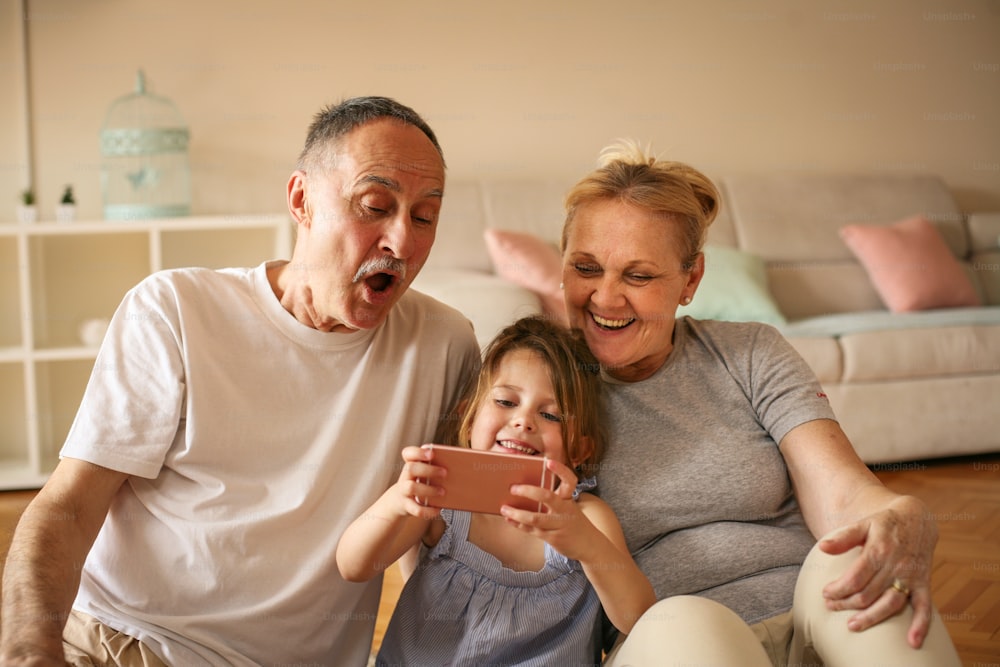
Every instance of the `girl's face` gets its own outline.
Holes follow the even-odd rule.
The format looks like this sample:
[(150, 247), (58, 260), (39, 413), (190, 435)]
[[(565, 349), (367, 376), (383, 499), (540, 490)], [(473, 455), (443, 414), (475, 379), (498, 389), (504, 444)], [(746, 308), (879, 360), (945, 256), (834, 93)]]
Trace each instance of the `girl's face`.
[(547, 365), (539, 353), (528, 349), (517, 349), (504, 355), (501, 359), (491, 388), (479, 406), (470, 432), (471, 448), (481, 450), (533, 455), (543, 455), (568, 465), (562, 434), (562, 415), (549, 374)]

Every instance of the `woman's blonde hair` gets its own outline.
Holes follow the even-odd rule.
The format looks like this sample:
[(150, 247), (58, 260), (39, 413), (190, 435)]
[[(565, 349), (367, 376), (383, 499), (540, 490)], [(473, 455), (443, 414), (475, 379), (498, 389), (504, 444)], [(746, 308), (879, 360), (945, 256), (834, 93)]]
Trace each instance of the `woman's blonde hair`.
[(482, 369), (477, 378), (468, 387), (463, 401), (464, 411), (457, 436), (459, 445), (470, 447), (472, 426), (478, 412), (484, 401), (488, 400), (500, 365), (505, 356), (516, 350), (525, 349), (536, 352), (546, 365), (562, 417), (562, 435), (567, 459), (570, 463), (585, 471), (591, 472), (603, 455), (606, 439), (602, 417), (602, 384), (599, 373), (599, 363), (590, 351), (579, 331), (571, 331), (542, 317), (533, 316), (521, 319), (503, 329), (484, 350)]
[(567, 214), (562, 233), (562, 249), (565, 250), (574, 217), (582, 206), (598, 201), (615, 199), (641, 208), (680, 224), (676, 232), (681, 245), (682, 265), (685, 271), (690, 271), (703, 247), (709, 226), (717, 215), (721, 204), (719, 192), (713, 182), (701, 172), (683, 163), (657, 160), (633, 140), (621, 140), (602, 150), (597, 168), (578, 182), (567, 194), (565, 205)]

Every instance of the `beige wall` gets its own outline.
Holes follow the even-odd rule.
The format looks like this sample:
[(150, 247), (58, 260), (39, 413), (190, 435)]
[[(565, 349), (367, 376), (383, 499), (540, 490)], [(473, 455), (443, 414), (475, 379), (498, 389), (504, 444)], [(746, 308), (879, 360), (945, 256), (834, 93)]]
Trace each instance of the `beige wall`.
[(319, 106), (355, 94), (383, 94), (396, 97), (424, 114), (441, 137), (452, 178), (553, 176), (569, 182), (591, 166), (601, 147), (618, 136), (635, 136), (665, 156), (690, 162), (714, 174), (761, 169), (927, 170), (943, 175), (966, 210), (1000, 209), (1000, 4), (997, 0), (939, 1), (896, 0), (663, 2), (651, 0), (509, 1), (483, 4), (456, 0), (362, 2), (231, 0), (28, 0), (23, 23), (17, 0), (0, 1), (0, 86), (6, 87), (0, 118), (0, 195), (12, 205), (0, 208), (0, 220), (12, 218), (14, 198), (28, 169), (22, 156), (18, 48), (22, 25), (27, 28), (34, 173), (44, 216), (48, 218), (65, 182), (75, 185), (83, 218), (101, 216), (98, 134), (112, 100), (132, 89), (136, 68), (144, 67), (154, 92), (172, 98), (190, 124), (195, 213), (284, 211), (284, 185), (311, 116)]

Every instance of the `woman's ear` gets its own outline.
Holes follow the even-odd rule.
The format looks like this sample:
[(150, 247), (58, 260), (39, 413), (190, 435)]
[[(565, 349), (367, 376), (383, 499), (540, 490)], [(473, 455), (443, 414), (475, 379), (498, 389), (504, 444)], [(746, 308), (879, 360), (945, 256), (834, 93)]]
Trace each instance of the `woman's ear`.
[(681, 303), (685, 305), (693, 300), (696, 291), (704, 275), (705, 267), (705, 256), (703, 252), (699, 252), (696, 257), (692, 267), (688, 274), (688, 279), (681, 296)]

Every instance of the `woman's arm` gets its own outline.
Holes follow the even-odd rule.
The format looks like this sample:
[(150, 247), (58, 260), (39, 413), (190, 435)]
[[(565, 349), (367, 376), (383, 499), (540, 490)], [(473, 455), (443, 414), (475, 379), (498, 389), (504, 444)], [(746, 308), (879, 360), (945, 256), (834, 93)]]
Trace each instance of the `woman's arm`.
[(50, 478), (25, 511), (18, 523), (4, 569), (3, 585), (2, 630), (0, 634), (0, 662), (4, 665), (65, 665), (62, 642), (62, 633), (80, 582), (82, 565), (103, 523), (113, 498), (128, 475), (76, 459), (64, 458), (57, 466)]
[[(807, 524), (819, 541), (819, 548), (828, 553), (839, 554), (857, 546), (862, 548), (861, 555), (843, 576), (827, 585), (823, 592), (831, 609), (856, 609), (860, 611), (848, 620), (851, 630), (864, 630), (896, 614), (909, 602), (913, 604), (914, 614), (907, 640), (915, 649), (921, 646), (929, 628), (931, 616), (930, 574), (937, 533), (935, 522), (924, 504), (915, 497), (896, 494), (884, 487), (858, 457), (839, 425), (834, 421), (822, 419), (805, 423), (793, 429), (782, 440), (780, 447), (788, 468), (794, 490)], [(909, 600), (891, 588), (897, 578), (910, 589)]]
[(417, 544), (428, 528), (430, 521), (439, 515), (440, 509), (419, 504), (414, 498), (439, 493), (440, 488), (417, 480), (424, 479), (431, 481), (439, 479), (445, 470), (426, 462), (433, 454), (419, 447), (406, 447), (401, 454), (405, 462), (399, 478), (373, 505), (350, 525), (342, 536), (337, 546), (336, 561), (341, 575), (348, 581), (360, 582), (367, 581), (378, 575)]
[(619, 521), (609, 506), (597, 497), (583, 493), (577, 502), (571, 497), (576, 481), (575, 475), (564, 464), (551, 460), (547, 464), (563, 480), (556, 492), (533, 486), (517, 486), (512, 489), (515, 494), (540, 501), (548, 508), (548, 512), (538, 513), (504, 506), (501, 511), (508, 521), (524, 531), (545, 541), (566, 557), (579, 561), (588, 579), (594, 587), (609, 618), (619, 631), (627, 634), (642, 614), (657, 601), (649, 581), (636, 564), (629, 553)]

